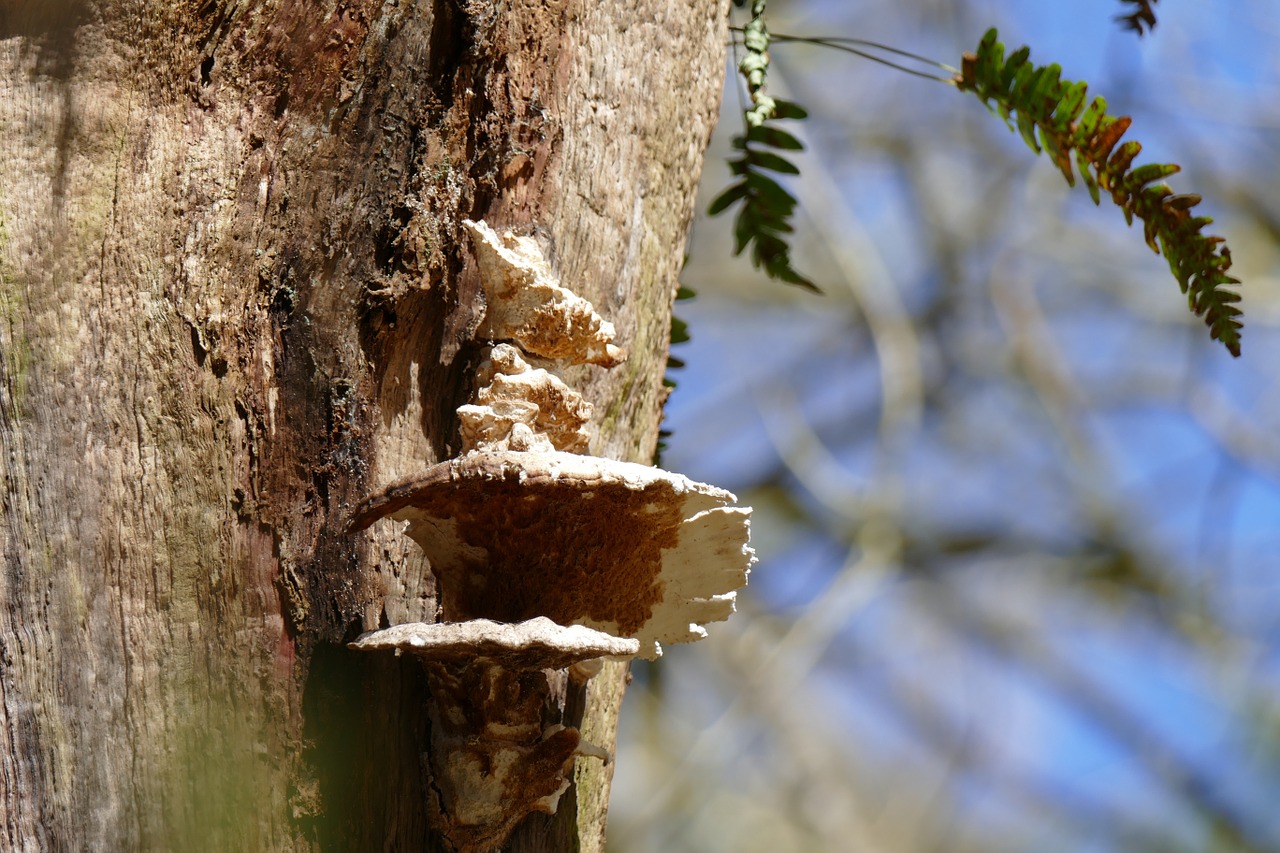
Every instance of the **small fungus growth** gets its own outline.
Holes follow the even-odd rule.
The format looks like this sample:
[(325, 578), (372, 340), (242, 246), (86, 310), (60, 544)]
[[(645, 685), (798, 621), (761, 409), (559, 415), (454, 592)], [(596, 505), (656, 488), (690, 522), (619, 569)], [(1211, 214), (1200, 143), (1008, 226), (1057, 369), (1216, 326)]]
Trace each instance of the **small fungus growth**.
[(471, 233), (482, 282), (487, 299), (486, 316), (479, 333), (491, 341), (513, 341), (527, 354), (555, 361), (612, 367), (625, 361), (626, 352), (612, 343), (616, 331), (612, 324), (602, 319), (590, 302), (562, 287), (552, 272), (535, 240), (508, 232), (499, 236), (487, 223), (464, 220), (463, 225)]
[(516, 348), (508, 344), (499, 344), (493, 347), (486, 362), (481, 365), (479, 380), (485, 383), (476, 394), (476, 402), (458, 408), (464, 452), (479, 450), (551, 451), (556, 450), (578, 453), (586, 452), (589, 439), (587, 427), (593, 407), (555, 375), (544, 369), (534, 369), (522, 358)]

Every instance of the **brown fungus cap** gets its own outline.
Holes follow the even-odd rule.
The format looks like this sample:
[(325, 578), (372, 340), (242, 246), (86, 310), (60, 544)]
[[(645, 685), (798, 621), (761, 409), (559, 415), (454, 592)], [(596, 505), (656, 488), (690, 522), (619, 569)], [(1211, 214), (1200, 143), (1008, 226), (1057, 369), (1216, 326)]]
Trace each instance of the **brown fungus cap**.
[(690, 642), (706, 635), (701, 623), (724, 620), (733, 612), (735, 590), (745, 585), (754, 554), (749, 546), (749, 508), (737, 508), (733, 494), (661, 469), (565, 452), (507, 452), (473, 453), (432, 466), (420, 475), (394, 485), (359, 506), (350, 527), (361, 530), (384, 516), (409, 522), (406, 532), (422, 547), (438, 579), (444, 618), (448, 621), (487, 619), (513, 623), (544, 616), (561, 625), (581, 624), (613, 635), (639, 639), (641, 657), (660, 655), (659, 642)]

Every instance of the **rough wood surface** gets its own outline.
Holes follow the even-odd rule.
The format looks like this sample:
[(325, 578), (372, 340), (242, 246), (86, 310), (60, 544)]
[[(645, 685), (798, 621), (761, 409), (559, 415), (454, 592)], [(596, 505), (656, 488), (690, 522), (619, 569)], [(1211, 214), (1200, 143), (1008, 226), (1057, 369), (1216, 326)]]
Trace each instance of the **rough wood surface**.
[[(552, 250), (564, 282), (614, 323), (632, 358), (614, 372), (582, 367), (573, 382), (595, 406), (593, 453), (644, 462), (656, 440), (671, 297), (723, 73), (725, 10), (723, 0), (441, 2), (284, 0), (12, 0), (0, 8), (0, 455), (0, 846), (9, 849), (433, 849), (424, 818), (425, 685), (409, 661), (364, 659), (342, 645), (364, 629), (434, 617), (434, 589), (421, 561), (394, 531), (348, 535), (345, 517), (366, 493), (450, 455), (458, 443), (454, 410), (470, 391), (478, 283), (461, 222), (465, 216), (532, 232)], [(611, 767), (584, 761), (557, 817), (519, 829), (510, 849), (600, 849)], [(568, 702), (592, 742), (612, 744), (625, 667), (611, 666)]]

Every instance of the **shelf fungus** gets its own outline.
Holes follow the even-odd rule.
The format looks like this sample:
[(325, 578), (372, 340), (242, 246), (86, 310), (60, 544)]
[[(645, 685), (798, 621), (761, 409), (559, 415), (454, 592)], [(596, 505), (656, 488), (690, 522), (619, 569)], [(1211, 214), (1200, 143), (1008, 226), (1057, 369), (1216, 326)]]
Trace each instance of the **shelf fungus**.
[(420, 475), (396, 484), (362, 504), (351, 523), (359, 530), (384, 517), (408, 522), (406, 533), (423, 549), (437, 578), (443, 616), (450, 621), (484, 618), (513, 623), (543, 615), (562, 625), (577, 624), (640, 641), (639, 655), (650, 659), (660, 655), (660, 643), (684, 643), (705, 637), (704, 622), (725, 620), (732, 613), (735, 591), (745, 584), (753, 555), (748, 543), (748, 508), (735, 507), (733, 494), (654, 467), (562, 452), (477, 451), (430, 467)]
[(603, 750), (583, 741), (577, 728), (543, 724), (543, 711), (554, 689), (544, 670), (558, 670), (605, 656), (632, 656), (639, 643), (579, 626), (562, 626), (542, 617), (513, 625), (478, 619), (458, 624), (405, 624), (363, 635), (350, 645), (353, 649), (390, 650), (420, 658), (432, 693), (430, 766), (437, 797), (429, 804), (431, 819), (454, 850), (469, 851), (497, 849), (521, 820), (531, 813), (554, 814), (559, 798), (569, 786), (576, 755), (608, 756)]
[(608, 755), (582, 740), (569, 719), (548, 714), (548, 697), (589, 679), (601, 658), (658, 657), (662, 643), (686, 643), (706, 636), (705, 623), (724, 620), (733, 612), (736, 590), (745, 585), (754, 556), (749, 544), (749, 513), (730, 492), (654, 467), (586, 455), (592, 406), (553, 372), (526, 363), (617, 365), (626, 355), (611, 342), (615, 331), (587, 302), (558, 284), (534, 241), (468, 221), (488, 301), (482, 332), (493, 344), (478, 371), (475, 399), (458, 410), (464, 452), (382, 490), (358, 506), (349, 527), (359, 531), (385, 518), (408, 522), (404, 530), (424, 551), (436, 579), (443, 623), (394, 626), (360, 636), (352, 648), (414, 654), (423, 661), (434, 700), (431, 769), (440, 798), (432, 806), (436, 826), (458, 851), (496, 849), (524, 816), (535, 811), (553, 813), (577, 755)]

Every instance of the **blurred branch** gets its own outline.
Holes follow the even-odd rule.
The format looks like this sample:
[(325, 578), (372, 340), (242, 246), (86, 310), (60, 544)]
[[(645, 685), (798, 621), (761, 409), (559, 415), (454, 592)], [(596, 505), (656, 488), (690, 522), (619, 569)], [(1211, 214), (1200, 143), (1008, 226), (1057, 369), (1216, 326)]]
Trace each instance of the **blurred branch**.
[[(818, 723), (810, 712), (817, 704), (796, 701), (805, 690), (804, 681), (838, 632), (880, 592), (895, 570), (896, 539), (881, 528), (871, 528), (860, 540), (861, 551), (851, 551), (848, 560), (803, 616), (778, 636), (762, 618), (740, 619), (736, 624), (744, 626), (734, 639), (712, 645), (723, 665), (732, 667), (727, 677), (738, 689), (729, 705), (685, 750), (683, 758), (667, 773), (666, 780), (634, 818), (639, 823), (657, 819), (669, 810), (685, 778), (696, 765), (732, 751), (747, 748), (735, 726), (740, 718), (764, 711), (775, 720), (774, 731), (792, 743), (791, 756), (803, 763), (805, 776), (816, 781), (848, 772), (832, 762), (836, 757), (825, 747), (815, 748), (809, 735)], [(850, 841), (868, 832), (851, 807), (841, 832)]]
[[(1164, 831), (1137, 821), (1132, 816), (1037, 775), (1017, 772), (1005, 764), (993, 760), (988, 729), (957, 725), (931, 696), (901, 679), (892, 678), (885, 668), (869, 665), (859, 659), (849, 660), (854, 648), (845, 645), (842, 657), (847, 668), (858, 673), (857, 685), (860, 695), (881, 706), (887, 715), (920, 742), (958, 767), (967, 782), (992, 788), (1006, 800), (1012, 809), (1036, 814), (1061, 825), (1062, 830), (1075, 830), (1073, 837), (1080, 837), (1100, 827), (1106, 827), (1126, 838), (1126, 850), (1167, 853), (1178, 848)], [(929, 674), (918, 673), (919, 681), (930, 682)]]
[(1264, 473), (1274, 482), (1280, 485), (1280, 445), (1274, 428), (1269, 429), (1239, 409), (1219, 387), (1208, 383), (1197, 383), (1187, 401), (1188, 410), (1198, 423), (1236, 460), (1258, 473)]
[(851, 483), (855, 478), (825, 444), (805, 418), (799, 402), (789, 384), (775, 379), (767, 389), (752, 383), (752, 397), (774, 450), (782, 463), (804, 489), (832, 513), (850, 523), (856, 523), (865, 518), (869, 510), (869, 483)]
[(1016, 281), (1007, 270), (1007, 264), (998, 261), (993, 267), (989, 281), (992, 302), (1010, 343), (1016, 365), (1041, 404), (1054, 428), (1063, 440), (1071, 458), (1070, 468), (1084, 471), (1083, 475), (1071, 478), (1077, 484), (1099, 482), (1102, 469), (1093, 450), (1095, 443), (1086, 436), (1082, 413), (1087, 414), (1087, 408), (1054, 341), (1054, 336), (1033, 290), (1025, 280)]
[(1214, 836), (1232, 845), (1228, 849), (1250, 853), (1266, 853), (1275, 847), (1256, 838), (1249, 820), (1216, 794), (1216, 785), (1171, 745), (1156, 737), (1147, 726), (1066, 658), (1052, 651), (1038, 636), (984, 609), (969, 605), (956, 590), (937, 586), (933, 594), (922, 597), (924, 604), (968, 638), (1016, 667), (1023, 675), (1036, 682), (1065, 705), (1086, 716), (1100, 730), (1107, 733), (1116, 745), (1128, 751), (1151, 778), (1179, 796), (1205, 823)]
[[(883, 400), (881, 438), (882, 450), (890, 452), (905, 445), (919, 428), (923, 407), (922, 370), (919, 343), (912, 319), (902, 299), (902, 288), (880, 252), (876, 243), (840, 193), (836, 191), (839, 183), (825, 164), (829, 157), (815, 156), (801, 178), (808, 203), (806, 210), (813, 228), (819, 235), (867, 323), (875, 344), (879, 362)], [(775, 79), (787, 79), (775, 65)]]

